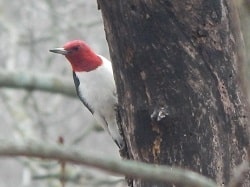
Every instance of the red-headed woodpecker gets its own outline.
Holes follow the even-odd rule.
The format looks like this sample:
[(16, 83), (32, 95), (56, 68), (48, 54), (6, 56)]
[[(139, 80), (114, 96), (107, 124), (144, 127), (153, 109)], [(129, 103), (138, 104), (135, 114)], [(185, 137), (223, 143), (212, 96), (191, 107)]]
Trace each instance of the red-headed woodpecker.
[(117, 101), (116, 88), (114, 80), (112, 67), (111, 62), (104, 57), (95, 53), (84, 41), (76, 40), (67, 43), (61, 48), (50, 49), (50, 52), (61, 54), (65, 56), (68, 60), (72, 66), (74, 83), (75, 85), (77, 94), (82, 102), (88, 109), (92, 113), (94, 117), (97, 121), (111, 136), (121, 150), (124, 146), (124, 142), (117, 125), (116, 114)]

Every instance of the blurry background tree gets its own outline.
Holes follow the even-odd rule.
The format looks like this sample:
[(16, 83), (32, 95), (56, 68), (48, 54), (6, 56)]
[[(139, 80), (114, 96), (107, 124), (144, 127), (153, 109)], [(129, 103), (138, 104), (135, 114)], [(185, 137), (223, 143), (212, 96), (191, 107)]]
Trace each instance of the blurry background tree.
[[(53, 55), (48, 52), (51, 47), (57, 47), (72, 39), (80, 38), (86, 41), (99, 53), (108, 57), (108, 50), (105, 38), (102, 21), (100, 13), (97, 9), (96, 1), (83, 0), (77, 0), (73, 2), (68, 0), (50, 0), (30, 1), (32, 0), (8, 1), (0, 0), (0, 25), (1, 33), (0, 37), (1, 41), (0, 46), (1, 72), (6, 71), (10, 71), (23, 70), (28, 72), (50, 74), (66, 77), (70, 83), (72, 74), (69, 66), (65, 59), (57, 55)], [(83, 107), (78, 100), (59, 94), (46, 93), (38, 91), (18, 90), (6, 88), (1, 88), (0, 93), (0, 118), (2, 122), (0, 125), (0, 134), (1, 138), (10, 138), (20, 142), (25, 138), (30, 138), (37, 139), (49, 142), (57, 142), (59, 137), (63, 137), (65, 145), (69, 145), (73, 144), (79, 146), (84, 150), (91, 150), (93, 153), (101, 155), (108, 155), (119, 158), (116, 147), (106, 133), (98, 133), (90, 126), (95, 123), (88, 113)], [(0, 158), (0, 186), (6, 186), (11, 187), (18, 186), (22, 187), (41, 186), (61, 186), (58, 176), (61, 170), (58, 162), (44, 162), (23, 158), (15, 159), (4, 159)], [(115, 178), (97, 171), (91, 170), (85, 167), (67, 166), (65, 171), (69, 177), (70, 181), (66, 186), (82, 186), (82, 184), (89, 186), (105, 185), (108, 186), (115, 185), (126, 186), (124, 183), (120, 182), (120, 178)], [(241, 18), (244, 22), (244, 33), (249, 33), (249, 29), (246, 26), (248, 22), (249, 12), (245, 4), (247, 0), (239, 1), (235, 0), (238, 4), (246, 12), (241, 11)], [(247, 42), (250, 38), (245, 34), (245, 38)]]
[[(68, 0), (47, 0), (33, 1), (31, 0), (11, 1), (0, 0), (0, 28), (1, 32), (0, 37), (0, 78), (1, 73), (23, 71), (28, 73), (60, 76), (65, 78), (69, 87), (73, 88), (73, 84), (71, 67), (62, 56), (50, 54), (48, 50), (54, 47), (60, 46), (66, 42), (73, 39), (82, 39), (91, 45), (92, 48), (100, 54), (109, 58), (108, 48), (106, 43), (101, 14), (97, 9), (97, 5), (95, 1), (87, 1), (78, 0), (73, 2)], [(105, 133), (100, 133), (98, 129), (90, 127), (96, 127), (95, 122), (89, 113), (77, 99), (59, 94), (54, 94), (37, 91), (32, 91), (11, 89), (2, 87), (0, 90), (0, 138), (10, 138), (20, 142), (25, 138), (37, 139), (49, 142), (57, 142), (59, 136), (63, 137), (65, 145), (69, 145), (73, 144), (82, 148), (82, 150), (91, 150), (94, 154), (103, 155), (109, 155), (115, 158), (119, 158), (118, 150), (109, 136)], [(60, 172), (60, 165), (56, 162), (48, 163), (22, 158), (16, 160), (12, 159), (4, 159), (0, 158), (0, 186), (13, 187), (17, 186), (21, 187), (44, 186), (60, 186), (60, 180), (57, 179)], [(71, 167), (67, 166), (66, 171), (71, 179), (67, 186), (83, 186), (81, 184), (85, 184), (88, 186), (96, 186), (101, 181), (102, 184), (108, 186), (116, 185), (117, 180), (121, 186), (120, 178), (112, 177), (108, 174), (87, 168), (83, 167)], [(19, 77), (19, 80), (25, 82), (25, 77)]]

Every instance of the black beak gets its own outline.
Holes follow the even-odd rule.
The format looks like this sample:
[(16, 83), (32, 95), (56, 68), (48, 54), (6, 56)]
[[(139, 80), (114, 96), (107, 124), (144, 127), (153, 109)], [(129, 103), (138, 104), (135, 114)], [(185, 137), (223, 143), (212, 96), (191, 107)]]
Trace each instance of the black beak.
[(48, 51), (55, 53), (65, 55), (69, 53), (69, 51), (68, 51), (63, 48), (53, 48), (55, 49), (51, 49)]

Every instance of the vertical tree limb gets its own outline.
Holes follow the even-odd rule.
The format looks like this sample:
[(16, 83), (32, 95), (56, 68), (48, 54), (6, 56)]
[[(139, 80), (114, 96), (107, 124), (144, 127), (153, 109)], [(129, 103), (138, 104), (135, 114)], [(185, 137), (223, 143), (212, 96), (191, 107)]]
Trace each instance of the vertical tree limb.
[[(206, 1), (190, 0), (186, 1), (178, 0), (174, 1), (118, 0), (98, 0), (103, 16), (106, 34), (110, 49), (121, 109), (122, 126), (128, 149), (130, 159), (159, 164), (173, 165), (191, 169), (216, 180), (219, 185), (223, 185), (229, 182), (234, 167), (240, 164), (246, 156), (249, 143), (248, 116), (247, 102), (243, 87), (241, 55), (238, 49), (241, 43), (239, 29), (235, 12), (231, 1), (217, 0)], [(165, 186), (167, 185), (147, 181), (135, 180), (133, 186)], [(244, 184), (250, 186), (249, 177)]]

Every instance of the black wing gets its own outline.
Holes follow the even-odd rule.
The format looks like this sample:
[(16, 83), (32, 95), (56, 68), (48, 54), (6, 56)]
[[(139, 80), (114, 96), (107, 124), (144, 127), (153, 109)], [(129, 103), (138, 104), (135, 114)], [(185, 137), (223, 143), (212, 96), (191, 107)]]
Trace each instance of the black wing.
[(95, 112), (93, 110), (86, 101), (85, 101), (80, 92), (79, 89), (80, 82), (77, 76), (73, 70), (73, 78), (75, 85), (77, 94), (79, 98), (88, 110), (93, 114)]

